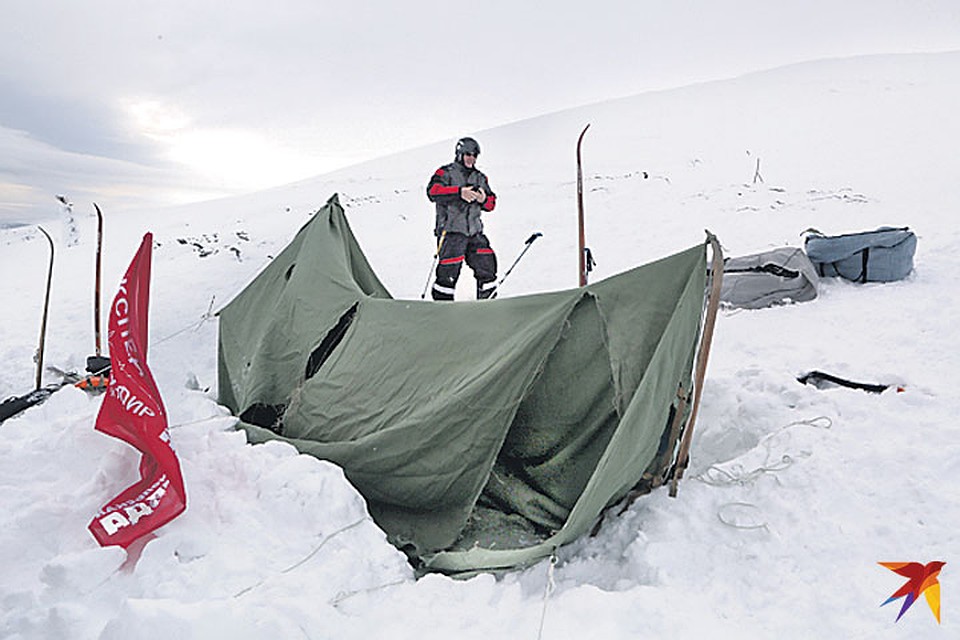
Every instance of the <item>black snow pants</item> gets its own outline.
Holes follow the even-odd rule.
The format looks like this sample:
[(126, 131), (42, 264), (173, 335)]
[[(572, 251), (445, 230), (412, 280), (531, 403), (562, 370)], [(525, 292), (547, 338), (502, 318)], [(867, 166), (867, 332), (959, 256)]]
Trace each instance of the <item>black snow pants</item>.
[(477, 299), (486, 299), (494, 294), (496, 287), (497, 259), (487, 237), (481, 233), (470, 236), (464, 234), (448, 232), (444, 237), (440, 251), (435, 280), (431, 293), (434, 300), (453, 300), (457, 282), (464, 262), (473, 270), (477, 285)]

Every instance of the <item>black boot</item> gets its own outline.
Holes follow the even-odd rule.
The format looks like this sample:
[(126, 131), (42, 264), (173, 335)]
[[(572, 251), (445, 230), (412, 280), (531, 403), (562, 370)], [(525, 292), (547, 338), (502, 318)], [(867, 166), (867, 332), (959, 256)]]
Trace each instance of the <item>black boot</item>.
[(477, 299), (480, 300), (494, 298), (497, 290), (496, 281), (493, 280), (485, 283), (477, 282)]

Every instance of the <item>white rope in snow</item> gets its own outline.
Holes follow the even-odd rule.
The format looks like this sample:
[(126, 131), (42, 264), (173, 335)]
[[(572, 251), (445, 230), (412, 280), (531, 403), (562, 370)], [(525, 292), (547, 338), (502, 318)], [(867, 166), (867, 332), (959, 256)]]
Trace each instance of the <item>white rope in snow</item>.
[(168, 424), (168, 429), (171, 430), (203, 423), (216, 420), (233, 420), (235, 423), (239, 421), (235, 416), (228, 414), (226, 415), (222, 414), (218, 414), (213, 416), (209, 416), (190, 421), (173, 424)]
[(768, 473), (775, 474), (786, 469), (794, 463), (794, 458), (789, 455), (784, 454), (777, 463), (773, 464), (762, 465), (749, 471), (745, 471), (742, 465), (737, 464), (732, 466), (729, 470), (713, 465), (696, 479), (711, 486), (720, 487), (734, 485), (745, 485)]
[(399, 586), (407, 583), (407, 580), (403, 579), (371, 587), (345, 592), (341, 591), (328, 603), (335, 608), (344, 601), (357, 595), (373, 593), (395, 586)]
[(338, 530), (323, 540), (321, 542), (314, 550), (300, 561), (281, 571), (282, 575), (288, 573), (303, 565), (313, 557), (333, 538), (362, 524), (371, 520), (367, 515), (359, 520)]
[[(695, 478), (701, 482), (717, 487), (749, 484), (764, 474), (775, 474), (791, 466), (797, 460), (788, 454), (783, 454), (777, 462), (763, 464), (747, 472), (741, 464), (734, 464), (728, 469), (723, 468), (716, 464), (711, 465), (708, 469)], [(793, 422), (783, 426), (763, 437), (757, 445), (765, 448), (767, 453), (767, 461), (771, 456), (771, 440), (785, 430), (798, 426), (805, 426), (822, 429), (828, 429), (832, 427), (832, 420), (826, 416), (820, 416), (811, 419)]]
[(214, 317), (213, 308), (215, 300), (215, 294), (211, 299), (208, 309), (200, 318), (200, 320), (185, 327), (163, 338), (153, 342), (150, 346), (156, 346), (162, 344), (187, 331), (190, 330), (198, 331), (203, 325), (206, 322)]
[(730, 527), (743, 530), (750, 530), (763, 529), (769, 531), (768, 523), (764, 522), (757, 524), (742, 524), (735, 522), (733, 516), (725, 513), (732, 508), (740, 508), (745, 507), (759, 511), (759, 507), (751, 503), (743, 502), (732, 502), (723, 505), (718, 509), (717, 516), (721, 523)]
[(541, 640), (546, 616), (548, 601), (556, 586), (554, 576), (557, 560), (556, 549), (550, 556), (548, 567), (546, 584), (545, 585), (540, 623), (537, 638), (537, 640)]
[[(749, 471), (739, 464), (735, 464), (726, 469), (716, 464), (712, 465), (703, 473), (695, 478), (701, 482), (716, 487), (738, 485), (743, 486), (766, 474), (775, 474), (786, 469), (795, 462), (795, 458), (787, 454), (782, 454), (777, 462), (763, 464)], [(717, 518), (723, 525), (741, 530), (765, 530), (769, 532), (769, 524), (765, 521), (746, 524), (738, 522), (736, 511), (750, 510), (761, 511), (756, 505), (746, 502), (729, 502), (718, 507)], [(811, 419), (793, 422), (781, 427), (762, 438), (757, 446), (766, 449), (766, 461), (770, 460), (772, 454), (771, 449), (773, 438), (788, 429), (798, 426), (805, 426), (821, 429), (828, 429), (832, 427), (832, 420), (826, 416), (820, 416)]]
[[(332, 539), (370, 520), (369, 515), (359, 520), (343, 527), (323, 539), (312, 551), (299, 561), (288, 567), (280, 571), (277, 575), (284, 575), (296, 569), (304, 564), (312, 558)], [(257, 583), (243, 589), (232, 596), (234, 598), (238, 598), (261, 586), (274, 576), (268, 576)]]

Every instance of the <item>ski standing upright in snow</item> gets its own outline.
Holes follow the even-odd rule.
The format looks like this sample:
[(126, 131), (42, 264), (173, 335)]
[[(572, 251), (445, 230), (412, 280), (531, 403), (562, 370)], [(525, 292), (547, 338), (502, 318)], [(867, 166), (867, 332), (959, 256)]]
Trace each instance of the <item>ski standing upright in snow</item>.
[(588, 275), (595, 264), (590, 249), (585, 246), (584, 214), (583, 201), (583, 186), (581, 152), (581, 147), (584, 136), (591, 124), (587, 124), (581, 132), (577, 142), (576, 158), (577, 160), (577, 190), (578, 212), (578, 234), (579, 262), (578, 266), (579, 272), (579, 286), (585, 286), (588, 282)]

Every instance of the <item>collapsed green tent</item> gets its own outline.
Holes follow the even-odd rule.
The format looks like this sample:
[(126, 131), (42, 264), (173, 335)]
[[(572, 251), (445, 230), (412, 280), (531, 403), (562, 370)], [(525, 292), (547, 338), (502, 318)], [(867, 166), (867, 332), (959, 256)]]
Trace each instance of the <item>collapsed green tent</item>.
[(590, 530), (607, 507), (666, 481), (684, 462), (681, 440), (685, 424), (697, 410), (688, 402), (705, 301), (706, 253), (705, 244), (579, 289), (507, 299), (446, 303), (392, 299), (367, 262), (334, 194), (262, 273), (219, 313), (219, 400), (237, 414), (252, 443), (279, 438), (301, 451), (338, 464), (367, 501), (372, 517), (420, 568), (454, 574), (516, 567), (536, 561)]

